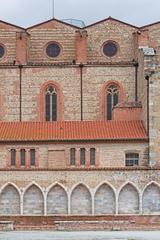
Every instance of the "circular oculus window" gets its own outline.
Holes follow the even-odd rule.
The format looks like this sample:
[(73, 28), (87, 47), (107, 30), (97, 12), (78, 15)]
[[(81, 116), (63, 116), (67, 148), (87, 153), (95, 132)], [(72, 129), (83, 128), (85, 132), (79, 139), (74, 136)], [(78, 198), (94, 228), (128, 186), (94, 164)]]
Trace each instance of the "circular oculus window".
[(103, 46), (103, 52), (106, 56), (111, 57), (113, 57), (115, 54), (116, 56), (116, 54), (118, 50), (117, 44), (116, 43), (112, 41), (110, 41), (106, 42)]
[(2, 58), (4, 56), (5, 52), (5, 50), (3, 46), (1, 44), (0, 46), (0, 58)]
[(47, 47), (46, 48), (46, 53), (49, 57), (53, 58), (58, 56), (60, 54), (61, 50), (60, 46), (56, 43), (52, 42), (54, 43), (49, 43)]

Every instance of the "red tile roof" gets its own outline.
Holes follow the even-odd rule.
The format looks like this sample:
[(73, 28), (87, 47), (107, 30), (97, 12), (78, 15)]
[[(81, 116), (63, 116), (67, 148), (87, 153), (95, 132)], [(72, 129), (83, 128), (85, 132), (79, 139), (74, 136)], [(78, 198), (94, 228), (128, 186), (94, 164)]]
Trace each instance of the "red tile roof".
[(61, 141), (82, 140), (147, 140), (146, 132), (144, 127), (142, 121), (67, 121), (63, 122), (0, 122), (0, 142), (7, 141)]

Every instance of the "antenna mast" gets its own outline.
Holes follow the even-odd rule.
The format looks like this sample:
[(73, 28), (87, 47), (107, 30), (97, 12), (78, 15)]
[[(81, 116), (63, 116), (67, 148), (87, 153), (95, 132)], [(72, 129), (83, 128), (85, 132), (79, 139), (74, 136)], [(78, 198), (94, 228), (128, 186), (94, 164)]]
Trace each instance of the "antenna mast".
[(55, 18), (55, 0), (51, 0), (53, 1), (53, 9), (52, 7), (53, 11), (53, 16), (51, 17)]

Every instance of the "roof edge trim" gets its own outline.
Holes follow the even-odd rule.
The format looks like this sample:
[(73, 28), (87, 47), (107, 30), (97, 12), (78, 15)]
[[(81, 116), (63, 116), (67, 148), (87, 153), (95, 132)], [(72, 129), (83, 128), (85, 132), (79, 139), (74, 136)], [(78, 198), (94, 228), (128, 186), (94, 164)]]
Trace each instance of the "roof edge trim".
[(26, 30), (30, 30), (31, 29), (39, 26), (50, 22), (53, 21), (59, 22), (60, 23), (71, 27), (77, 29), (83, 29), (79, 27), (71, 24), (67, 23), (55, 18), (50, 18), (52, 19), (49, 19), (43, 22), (41, 22), (37, 24), (31, 26), (27, 28), (26, 29)]

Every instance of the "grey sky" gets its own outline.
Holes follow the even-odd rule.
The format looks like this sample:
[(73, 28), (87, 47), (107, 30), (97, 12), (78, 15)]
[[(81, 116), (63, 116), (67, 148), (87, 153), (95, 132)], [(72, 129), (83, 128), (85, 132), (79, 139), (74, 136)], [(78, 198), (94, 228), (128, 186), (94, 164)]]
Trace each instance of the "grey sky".
[[(55, 17), (59, 19), (70, 18), (80, 19), (84, 21), (87, 25), (105, 18), (111, 16), (118, 19), (129, 23), (134, 25), (141, 26), (153, 22), (160, 21), (160, 0), (55, 0)], [(12, 23), (23, 27), (27, 27), (49, 19), (52, 17), (52, 0), (0, 0), (0, 20), (7, 21)]]

